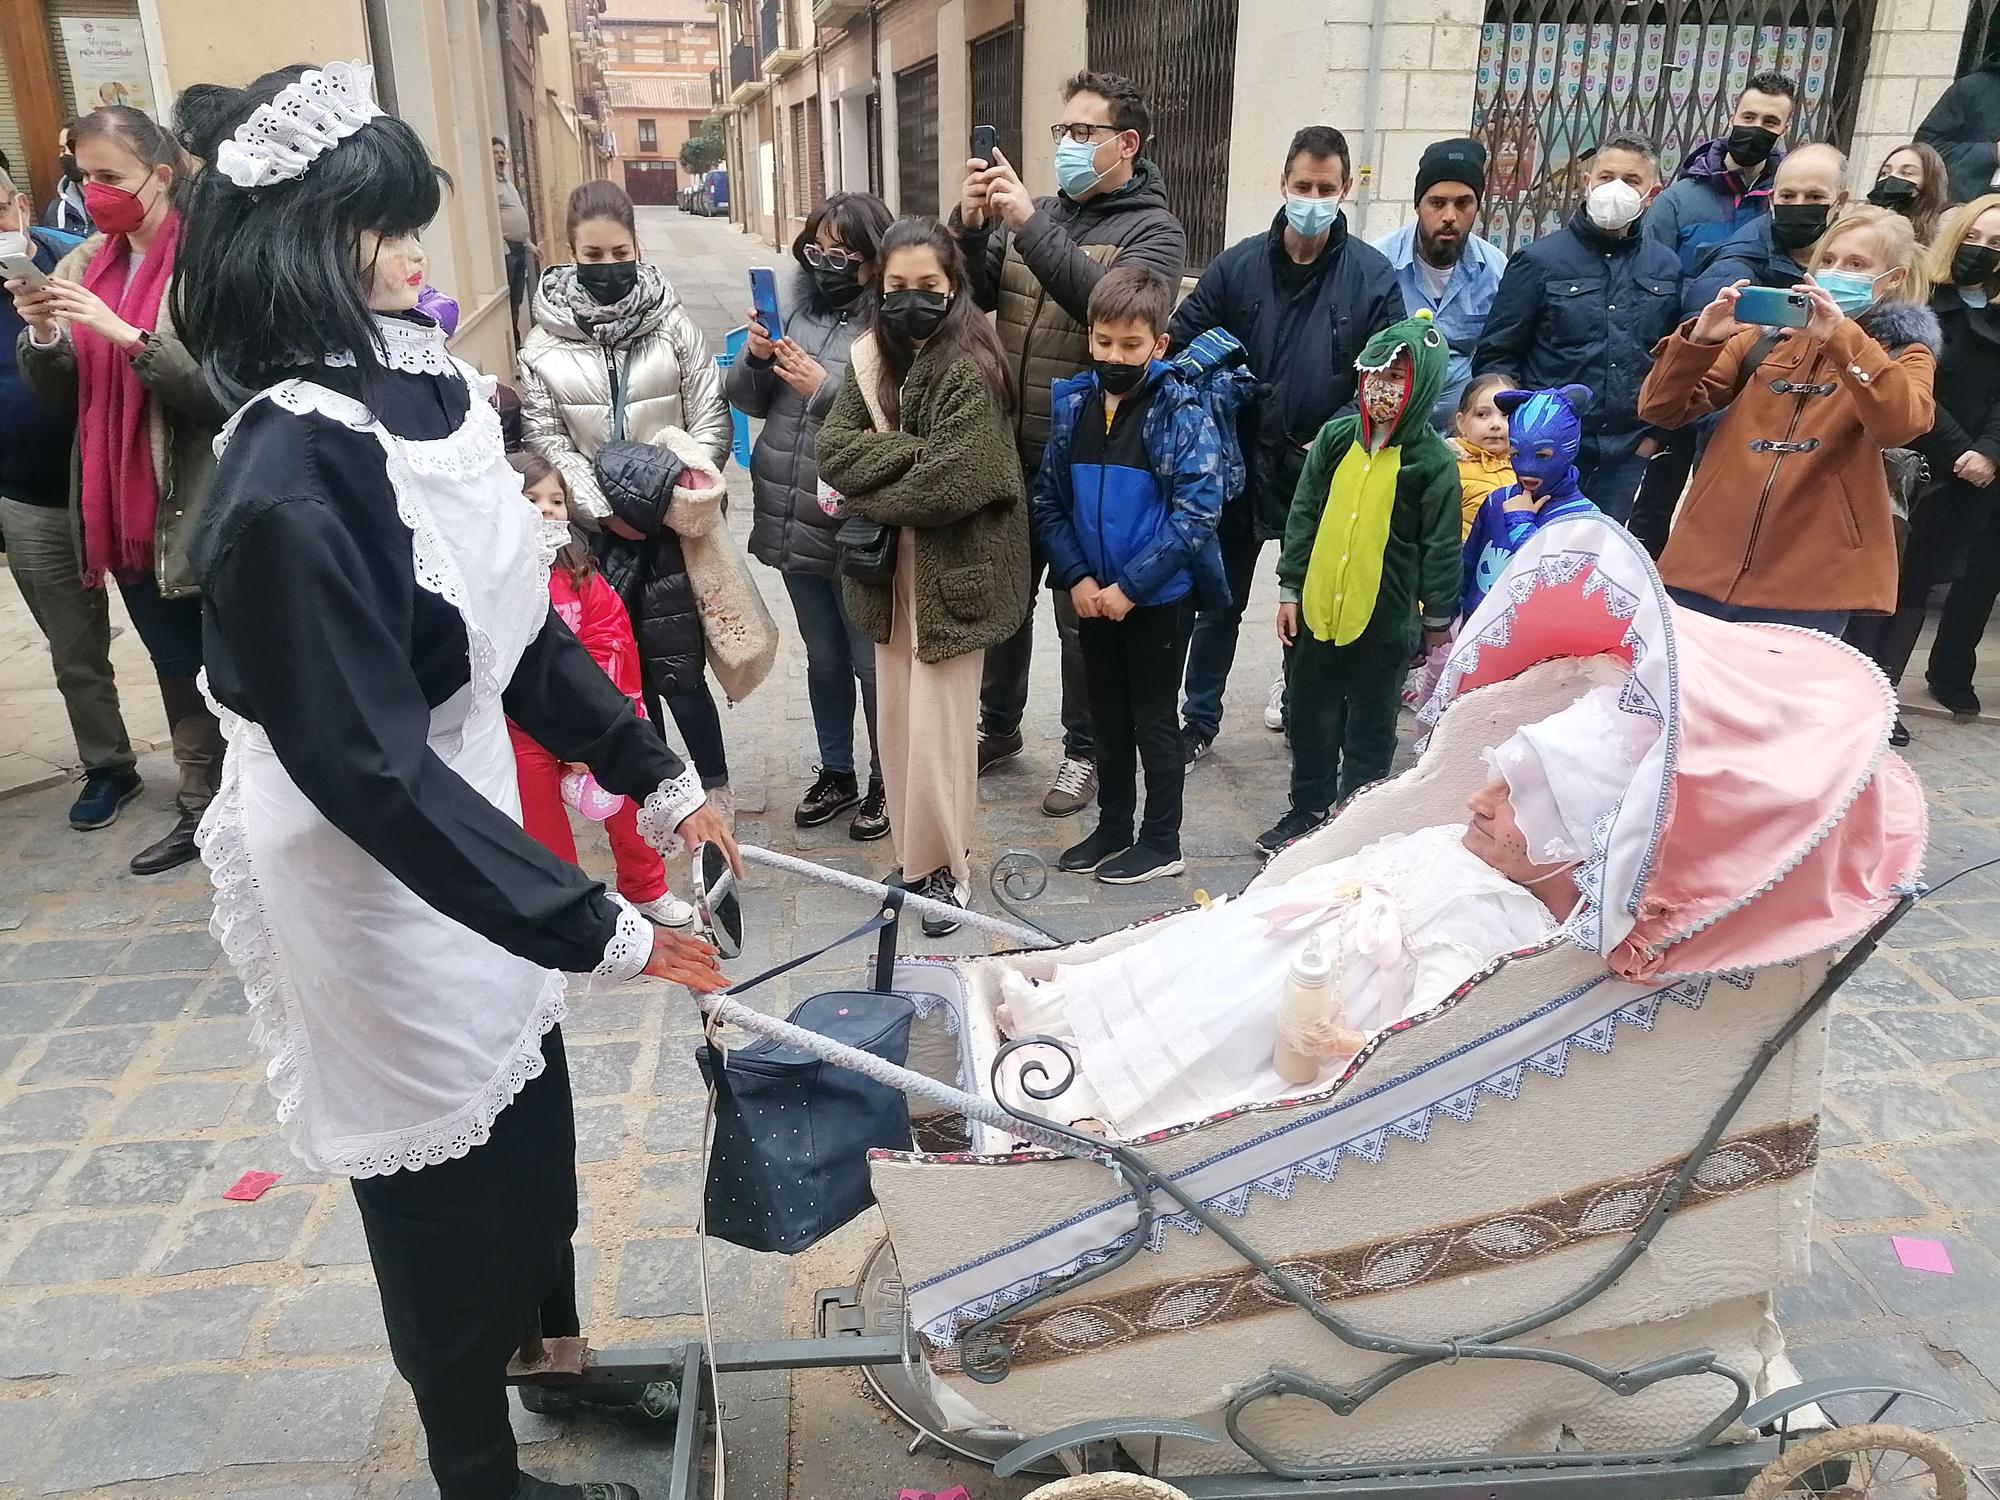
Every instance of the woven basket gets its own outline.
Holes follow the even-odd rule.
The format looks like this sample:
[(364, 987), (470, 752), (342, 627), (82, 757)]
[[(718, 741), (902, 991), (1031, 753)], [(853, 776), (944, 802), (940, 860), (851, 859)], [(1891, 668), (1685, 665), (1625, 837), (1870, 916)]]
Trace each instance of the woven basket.
[(1065, 1478), (1033, 1491), (1024, 1500), (1188, 1500), (1183, 1492), (1159, 1480), (1132, 1474), (1104, 1473)]

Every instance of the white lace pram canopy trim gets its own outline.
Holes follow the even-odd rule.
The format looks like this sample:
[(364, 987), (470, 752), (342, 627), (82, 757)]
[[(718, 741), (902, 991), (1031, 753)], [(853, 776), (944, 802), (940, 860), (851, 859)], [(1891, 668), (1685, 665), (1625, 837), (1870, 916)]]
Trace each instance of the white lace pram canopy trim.
[(260, 105), (217, 150), (214, 167), (239, 188), (255, 189), (302, 177), (315, 161), (371, 121), (386, 114), (373, 99), (373, 66), (358, 61), (329, 63), (325, 68), (309, 70), (277, 94), (271, 103)]

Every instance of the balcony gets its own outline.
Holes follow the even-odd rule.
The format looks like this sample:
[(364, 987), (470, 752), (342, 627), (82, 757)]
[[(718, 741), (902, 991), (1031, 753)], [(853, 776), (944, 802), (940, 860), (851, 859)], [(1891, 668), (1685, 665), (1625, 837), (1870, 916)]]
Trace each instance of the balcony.
[(780, 75), (804, 60), (805, 52), (799, 43), (796, 19), (791, 6), (782, 0), (762, 0), (759, 9), (759, 53), (763, 72), (768, 76)]
[(813, 0), (813, 19), (817, 27), (828, 28), (844, 27), (853, 21), (865, 15), (867, 11), (867, 0)]
[(733, 108), (739, 108), (755, 100), (767, 91), (769, 84), (758, 67), (756, 47), (747, 42), (738, 42), (731, 47), (729, 77), (731, 88), (727, 103)]

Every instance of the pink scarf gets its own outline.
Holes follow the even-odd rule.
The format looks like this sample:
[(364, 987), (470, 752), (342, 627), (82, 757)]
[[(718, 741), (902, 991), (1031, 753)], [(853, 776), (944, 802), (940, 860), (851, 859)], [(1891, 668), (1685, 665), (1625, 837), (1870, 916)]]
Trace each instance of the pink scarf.
[[(100, 588), (107, 573), (128, 581), (143, 577), (153, 564), (159, 489), (153, 465), (147, 393), (133, 369), (132, 354), (86, 328), (72, 326), (71, 335), (78, 367), (81, 518), (85, 550), (85, 582)], [(155, 330), (174, 264), (178, 235), (178, 216), (169, 210), (137, 272), (127, 277), (131, 246), (124, 235), (111, 236), (85, 272), (82, 284), (101, 298), (122, 320), (143, 331)]]

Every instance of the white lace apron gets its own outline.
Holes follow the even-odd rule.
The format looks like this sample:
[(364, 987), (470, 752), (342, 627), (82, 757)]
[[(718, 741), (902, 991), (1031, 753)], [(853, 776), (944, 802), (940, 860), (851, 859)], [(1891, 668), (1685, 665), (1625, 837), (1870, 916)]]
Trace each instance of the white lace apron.
[[(259, 726), (220, 708), (228, 748), (220, 791), (203, 820), (200, 843), (217, 892), (213, 928), (244, 983), (287, 1142), (311, 1167), (347, 1176), (371, 1176), (460, 1158), (487, 1138), (495, 1117), (543, 1066), (539, 1040), (564, 1014), (565, 977), (515, 956), (432, 908), (332, 825), (293, 783)], [(428, 744), (448, 768), (515, 821), (521, 820), (516, 775), (500, 695), (548, 612), (547, 574), (554, 539), (522, 497), (519, 477), (505, 461), (498, 419), (485, 395), (492, 382), (460, 364), (473, 392), (467, 419), (451, 437), (425, 443), (393, 437), (357, 402), (309, 382), (289, 381), (257, 397), (298, 415), (317, 413), (379, 440), (400, 519), (411, 529), (416, 580), (459, 611), (469, 640), (471, 681), (432, 713)]]

